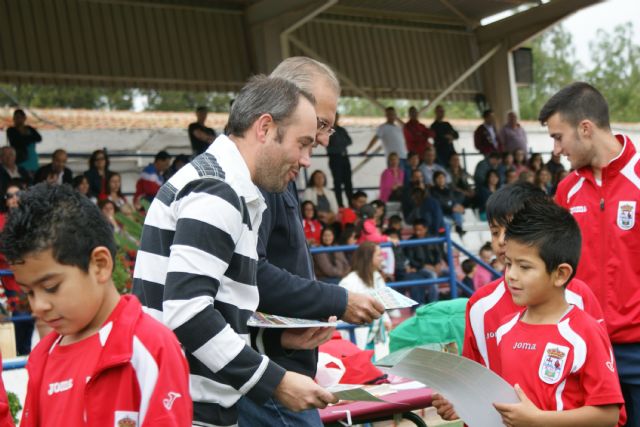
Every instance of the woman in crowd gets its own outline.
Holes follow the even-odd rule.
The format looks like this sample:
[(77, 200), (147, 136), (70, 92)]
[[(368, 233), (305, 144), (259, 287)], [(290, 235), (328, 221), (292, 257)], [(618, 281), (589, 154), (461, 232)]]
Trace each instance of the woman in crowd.
[(388, 167), (382, 172), (380, 180), (380, 198), (383, 202), (392, 201), (401, 201), (404, 181), (404, 171), (400, 165), (400, 159), (397, 153), (394, 152), (389, 154), (387, 164)]
[(543, 167), (535, 173), (535, 179), (534, 184), (541, 189), (548, 195), (552, 195), (553, 189), (552, 177), (550, 171), (545, 167)]
[(94, 197), (96, 199), (102, 199), (107, 193), (107, 187), (108, 181), (112, 173), (109, 169), (110, 163), (107, 154), (104, 150), (95, 150), (91, 155), (89, 159), (89, 169), (83, 173), (87, 177), (89, 184), (89, 193), (90, 197)]
[(302, 221), (306, 239), (310, 246), (320, 245), (322, 225), (317, 218), (317, 213), (315, 205), (310, 201), (304, 201), (301, 206)]
[(120, 174), (114, 171), (111, 175), (107, 184), (107, 192), (103, 199), (107, 199), (112, 201), (118, 209), (119, 209), (124, 213), (133, 212), (134, 208), (129, 202), (127, 198), (123, 193), (121, 187), (122, 179)]
[(530, 158), (529, 161), (528, 166), (529, 170), (535, 174), (538, 171), (543, 167), (543, 162), (542, 155), (539, 153), (533, 153)]
[[(323, 252), (313, 254), (315, 273), (318, 280), (330, 283), (338, 284), (343, 277), (349, 272), (350, 266), (344, 252)], [(335, 245), (335, 235), (333, 229), (329, 227), (325, 227), (322, 231), (321, 236), (321, 247), (331, 247)]]
[(488, 171), (484, 183), (478, 191), (477, 193), (478, 195), (477, 203), (479, 214), (481, 220), (486, 221), (486, 203), (489, 197), (499, 188), (499, 184), (500, 180), (499, 175), (497, 171), (492, 169)]
[(456, 191), (464, 195), (463, 205), (467, 208), (471, 206), (475, 197), (475, 191), (471, 183), (473, 182), (473, 177), (461, 166), (460, 157), (457, 153), (453, 153), (449, 159), (449, 165), (447, 169), (448, 172), (451, 177), (451, 188)]
[(523, 171), (528, 170), (528, 167), (526, 161), (526, 154), (523, 150), (519, 149), (514, 152), (514, 160), (513, 165), (516, 171), (516, 174), (519, 176)]
[(84, 175), (78, 175), (73, 178), (72, 183), (72, 188), (83, 195), (91, 199), (94, 203), (98, 200), (90, 194), (90, 184), (88, 178)]
[[(340, 286), (346, 288), (348, 291), (358, 293), (367, 293), (374, 289), (381, 289), (386, 287), (384, 280), (379, 271), (383, 261), (383, 258), (379, 246), (372, 242), (363, 242), (353, 254), (351, 265), (351, 272), (340, 281)], [(368, 326), (355, 328), (356, 343), (360, 348), (369, 349), (374, 349), (374, 345), (378, 343), (385, 343), (387, 340), (387, 331), (389, 331), (392, 325), (388, 314), (385, 311), (385, 314)]]
[(465, 209), (462, 203), (463, 199), (463, 195), (452, 190), (446, 182), (446, 176), (444, 172), (440, 171), (436, 171), (433, 176), (434, 182), (434, 186), (431, 190), (432, 197), (439, 202), (441, 208), (444, 215), (454, 222), (456, 231), (460, 236), (464, 236), (463, 223), (463, 217)]
[(332, 224), (335, 220), (335, 216), (338, 210), (338, 206), (333, 192), (327, 189), (327, 179), (325, 173), (320, 170), (317, 170), (312, 173), (310, 177), (303, 195), (303, 200), (312, 202), (316, 208), (317, 212), (317, 217), (320, 222), (324, 224)]

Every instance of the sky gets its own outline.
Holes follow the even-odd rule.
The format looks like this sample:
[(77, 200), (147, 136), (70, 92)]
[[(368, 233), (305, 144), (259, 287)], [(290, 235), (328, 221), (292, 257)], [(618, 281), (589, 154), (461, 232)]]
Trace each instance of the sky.
[(635, 44), (640, 45), (640, 22), (637, 17), (640, 17), (640, 0), (607, 0), (603, 2), (581, 10), (563, 20), (562, 22), (564, 26), (573, 36), (573, 42), (576, 49), (576, 57), (586, 66), (590, 65), (589, 42), (595, 40), (596, 33), (598, 29), (603, 29), (609, 33), (616, 25), (632, 21), (635, 17), (634, 28), (634, 36)]

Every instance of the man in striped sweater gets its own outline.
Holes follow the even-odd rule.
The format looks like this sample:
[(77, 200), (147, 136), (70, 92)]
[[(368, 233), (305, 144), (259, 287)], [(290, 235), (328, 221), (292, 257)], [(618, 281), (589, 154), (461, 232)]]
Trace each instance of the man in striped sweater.
[(172, 329), (184, 347), (190, 367), (191, 396), (194, 402), (194, 426), (232, 426), (238, 421), (236, 402), (244, 395), (260, 404), (272, 396), (292, 411), (325, 406), (336, 398), (314, 383), (310, 378), (284, 369), (250, 347), (247, 320), (257, 307), (259, 298), (256, 282), (258, 233), (265, 204), (256, 184), (273, 192), (283, 191), (300, 168), (309, 166), (311, 147), (314, 143), (317, 124), (313, 97), (284, 79), (256, 77), (244, 87), (234, 102), (229, 119), (228, 136), (222, 135), (203, 153), (175, 174), (161, 189), (152, 204), (146, 218), (134, 275), (134, 292), (152, 314)]

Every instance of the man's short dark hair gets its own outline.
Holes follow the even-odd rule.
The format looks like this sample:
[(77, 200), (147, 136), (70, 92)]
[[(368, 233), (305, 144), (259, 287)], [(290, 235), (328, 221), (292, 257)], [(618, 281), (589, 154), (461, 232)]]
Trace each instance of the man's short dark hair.
[(563, 120), (575, 127), (583, 120), (587, 119), (593, 122), (598, 128), (605, 129), (610, 129), (609, 112), (608, 104), (604, 97), (596, 88), (585, 82), (575, 82), (563, 88), (549, 99), (542, 108), (537, 119), (544, 125), (550, 117), (557, 113), (560, 115)]
[(418, 218), (414, 220), (412, 224), (414, 227), (417, 226), (423, 226), (428, 229), (428, 225), (426, 220), (422, 218)]
[(116, 247), (113, 230), (96, 205), (86, 197), (75, 191), (69, 185), (53, 185), (42, 183), (33, 187), (22, 194), (17, 208), (12, 209), (8, 216), (7, 222), (0, 237), (0, 248), (10, 264), (22, 263), (27, 256), (51, 249), (53, 257), (60, 264), (78, 267), (85, 272), (88, 272), (91, 254), (95, 248), (103, 246), (109, 249), (111, 256), (115, 259)]
[(26, 115), (23, 109), (15, 109), (13, 115), (14, 117), (18, 115), (25, 117), (26, 117)]
[(461, 264), (462, 271), (466, 274), (468, 274), (472, 273), (474, 268), (476, 265), (475, 261), (469, 258), (464, 260)]
[(528, 182), (515, 182), (504, 186), (493, 193), (488, 199), (486, 205), (486, 212), (487, 220), (490, 225), (494, 224), (499, 226), (506, 227), (515, 213), (523, 209), (526, 201), (539, 198), (548, 199), (548, 196), (538, 187)]
[(171, 155), (166, 151), (164, 150), (162, 150), (156, 154), (154, 160), (155, 161), (159, 161), (171, 159)]
[(203, 113), (201, 112), (207, 113), (208, 111), (208, 107), (206, 106), (199, 106), (196, 108), (196, 112), (199, 113)]
[(487, 109), (483, 111), (482, 115), (483, 119), (485, 119), (494, 112), (490, 109)]
[(301, 89), (290, 81), (280, 78), (258, 75), (251, 78), (238, 94), (231, 109), (227, 126), (227, 134), (241, 137), (262, 114), (270, 114), (275, 123), (284, 127), (288, 126), (290, 119), (297, 107), (301, 96), (307, 99), (311, 104), (315, 105), (315, 98), (309, 93)]
[(363, 197), (368, 198), (367, 194), (363, 191), (361, 190), (357, 190), (359, 191), (354, 192), (352, 196), (352, 200), (355, 200), (361, 197)]
[(544, 261), (547, 273), (553, 272), (561, 263), (568, 263), (573, 269), (573, 273), (567, 282), (574, 276), (579, 262), (581, 250), (581, 235), (579, 227), (573, 216), (565, 209), (550, 200), (537, 199), (526, 201), (522, 209), (516, 213), (506, 228), (505, 239), (536, 248), (540, 257)]

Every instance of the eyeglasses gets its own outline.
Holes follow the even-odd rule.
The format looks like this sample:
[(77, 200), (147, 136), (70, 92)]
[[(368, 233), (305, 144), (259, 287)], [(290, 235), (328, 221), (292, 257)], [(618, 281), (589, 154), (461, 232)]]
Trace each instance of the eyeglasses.
[(7, 200), (13, 199), (15, 197), (19, 197), (22, 192), (20, 190), (19, 192), (11, 193), (7, 193), (4, 195), (4, 199)]
[(323, 131), (325, 132), (330, 136), (335, 133), (335, 129), (331, 127), (329, 123), (323, 119), (317, 117), (317, 130), (319, 131)]

